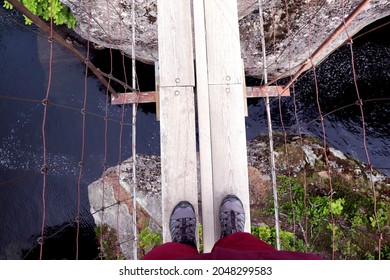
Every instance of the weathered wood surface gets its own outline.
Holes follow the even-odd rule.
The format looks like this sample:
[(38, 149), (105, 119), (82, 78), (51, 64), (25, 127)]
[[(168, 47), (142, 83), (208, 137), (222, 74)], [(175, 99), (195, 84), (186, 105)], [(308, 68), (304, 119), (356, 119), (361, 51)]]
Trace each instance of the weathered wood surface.
[(198, 192), (197, 185), (197, 171), (195, 129), (195, 116), (193, 87), (160, 87), (160, 113), (161, 153), (162, 183), (162, 210), (163, 236), (164, 242), (171, 240), (169, 229), (169, 219), (174, 206), (182, 200), (186, 200), (192, 203), (195, 209), (197, 209)]
[(156, 93), (154, 90), (153, 92), (149, 92), (131, 93), (121, 93), (116, 96), (112, 95), (111, 98), (111, 103), (112, 105), (116, 105), (132, 103), (151, 103), (156, 102)]
[(250, 232), (250, 215), (249, 200), (248, 177), (246, 143), (246, 135), (242, 91), (242, 85), (239, 84), (235, 85), (209, 85), (210, 99), (211, 137), (212, 147), (212, 152), (214, 195), (214, 201), (215, 209), (214, 214), (216, 226), (216, 238), (219, 238), (220, 231), (219, 214), (219, 207), (223, 198), (229, 194), (236, 194), (243, 202), (246, 214), (246, 231)]
[(284, 96), (290, 96), (290, 90), (289, 88), (285, 89), (284, 86), (266, 86), (262, 87), (247, 87), (246, 90), (246, 97), (249, 98), (265, 97), (267, 96), (271, 97)]
[(245, 231), (250, 232), (250, 220), (249, 197), (245, 123), (244, 114), (243, 79), (239, 35), (237, 7), (237, 1), (211, 0), (204, 1), (205, 9), (206, 36), (207, 50), (209, 94), (213, 174), (213, 192), (214, 202), (215, 238), (218, 239), (220, 235), (219, 207), (223, 198), (229, 194), (235, 194), (242, 200), (246, 213)]
[(207, 68), (206, 34), (205, 26), (204, 5), (203, 1), (193, 1), (194, 25), (195, 44), (196, 80), (197, 101), (198, 111), (199, 143), (199, 148), (201, 191), (201, 203), (203, 235), (203, 252), (210, 252), (216, 240), (214, 235), (215, 227), (215, 222), (213, 218), (214, 212), (213, 186), (211, 148), (211, 140), (209, 102), (208, 79)]
[(162, 215), (163, 241), (167, 242), (171, 240), (169, 225), (170, 216), (175, 205), (181, 201), (186, 200), (192, 203), (197, 213), (198, 205), (197, 170), (195, 124), (194, 87), (193, 45), (192, 34), (191, 0), (158, 0), (159, 63), (160, 77), (159, 97), (160, 105), (160, 129), (162, 192)]
[(158, 31), (159, 53), (159, 63), (161, 76), (160, 77), (160, 86), (194, 86), (195, 82), (193, 62), (193, 55), (192, 20), (190, 0), (158, 0)]
[(237, 1), (215, 0), (204, 1), (205, 7), (205, 18), (207, 39), (207, 47), (208, 71), (209, 84), (242, 84), (242, 78), (240, 42), (238, 22), (237, 5)]
[[(139, 92), (137, 97), (134, 93), (119, 93), (117, 98), (112, 95), (111, 104), (116, 105), (136, 102), (141, 103), (150, 103), (157, 102), (157, 96), (155, 91), (150, 91), (146, 92)], [(286, 89), (282, 86), (266, 86), (264, 87), (245, 87), (246, 90), (244, 92), (247, 98), (259, 98), (268, 96), (270, 97), (285, 96), (290, 96), (290, 90)], [(197, 86), (199, 93), (201, 94), (198, 83), (197, 82)]]

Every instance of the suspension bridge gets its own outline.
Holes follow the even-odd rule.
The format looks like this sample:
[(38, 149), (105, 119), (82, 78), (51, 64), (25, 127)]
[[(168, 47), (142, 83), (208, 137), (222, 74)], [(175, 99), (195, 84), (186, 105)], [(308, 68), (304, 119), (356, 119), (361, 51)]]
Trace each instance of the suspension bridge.
[[(50, 40), (59, 42), (86, 63), (86, 74), (89, 68), (107, 88), (107, 96), (111, 92), (111, 105), (133, 104), (133, 159), (136, 155), (135, 131), (136, 105), (142, 103), (156, 103), (157, 118), (160, 122), (162, 206), (162, 225), (164, 243), (170, 241), (169, 220), (172, 209), (181, 200), (190, 201), (195, 207), (198, 219), (203, 225), (203, 247), (205, 252), (209, 252), (220, 235), (218, 213), (220, 202), (225, 195), (234, 194), (242, 199), (247, 216), (245, 230), (250, 232), (250, 214), (248, 180), (248, 166), (246, 145), (245, 118), (247, 114), (247, 98), (265, 98), (268, 107), (270, 97), (290, 97), (290, 88), (303, 72), (311, 69), (315, 71), (314, 60), (359, 15), (370, 1), (362, 1), (315, 51), (301, 65), (285, 86), (275, 85), (265, 79), (265, 85), (257, 87), (247, 87), (245, 83), (245, 68), (241, 55), (237, 5), (237, 1), (222, 1), (158, 0), (158, 61), (155, 66), (155, 91), (143, 92), (137, 90), (135, 75), (135, 48), (132, 46), (133, 72), (132, 86), (125, 85), (129, 92), (119, 93), (115, 92), (110, 85), (110, 81), (115, 79), (111, 74), (106, 75), (90, 63), (88, 55), (84, 56), (68, 44), (54, 32), (52, 24), (48, 27), (16, 1), (9, 1), (29, 17), (40, 27), (50, 35)], [(274, 190), (275, 212), (275, 223), (278, 249), (280, 249), (278, 208), (276, 186), (276, 177), (273, 166), (272, 182)], [(270, 164), (274, 165), (273, 159), (272, 126), (269, 118), (270, 154)], [(133, 176), (134, 221), (136, 219), (136, 172)], [(327, 147), (322, 113), (319, 105), (319, 113), (323, 131), (324, 151)], [(199, 145), (200, 183), (197, 182), (197, 141)], [(49, 104), (50, 83), (46, 95), (42, 102), (45, 109)], [(364, 130), (363, 104), (357, 90), (358, 105), (361, 110)], [(45, 155), (41, 171), (45, 178), (47, 171), (47, 165)], [(83, 170), (84, 154), (80, 160), (79, 186)], [(42, 224), (41, 255), (43, 246), (45, 213)], [(378, 245), (381, 249), (381, 230), (378, 226)], [(329, 175), (331, 173), (326, 153), (324, 155)], [(42, 126), (43, 139), (45, 139), (45, 117)], [(333, 214), (331, 209), (331, 226), (335, 227)], [(330, 194), (332, 203), (332, 183), (330, 179)], [(43, 194), (43, 201), (45, 201), (45, 183), (44, 179)], [(265, 46), (263, 41), (262, 49), (265, 60)], [(367, 151), (367, 162), (372, 172)], [(268, 76), (264, 65), (264, 77)], [(136, 170), (136, 161), (134, 160), (134, 171)], [(132, 241), (137, 245), (137, 237)], [(136, 248), (133, 257), (137, 258)], [(84, 117), (86, 106), (84, 98)], [(80, 219), (76, 219), (79, 228)], [(133, 28), (136, 22), (133, 17)], [(270, 119), (269, 106), (267, 112)]]

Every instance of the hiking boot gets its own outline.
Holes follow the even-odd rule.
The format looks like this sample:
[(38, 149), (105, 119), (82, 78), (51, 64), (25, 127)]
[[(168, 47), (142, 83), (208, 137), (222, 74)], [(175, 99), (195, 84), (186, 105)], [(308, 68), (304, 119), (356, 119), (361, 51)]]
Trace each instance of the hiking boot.
[(195, 231), (196, 227), (196, 221), (195, 212), (193, 206), (187, 201), (182, 201), (176, 205), (171, 215), (169, 228), (171, 233), (172, 241), (193, 246), (196, 247)]
[(221, 238), (233, 233), (240, 232), (244, 232), (245, 222), (245, 213), (242, 202), (237, 196), (233, 195), (227, 195), (223, 200), (220, 207), (219, 217), (221, 225)]

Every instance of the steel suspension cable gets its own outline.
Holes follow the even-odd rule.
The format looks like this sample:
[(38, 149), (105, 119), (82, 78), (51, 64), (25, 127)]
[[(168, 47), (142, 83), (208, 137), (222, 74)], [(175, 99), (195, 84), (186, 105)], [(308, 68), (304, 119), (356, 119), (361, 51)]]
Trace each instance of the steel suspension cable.
[(344, 0), (342, 0), (342, 14), (343, 22), (345, 26), (345, 32), (348, 38), (350, 48), (351, 62), (351, 66), (356, 95), (358, 100), (357, 104), (359, 107), (361, 116), (361, 120), (363, 135), (363, 145), (365, 153), (369, 171), (370, 182), (370, 186), (373, 192), (373, 199), (374, 203), (373, 210), (378, 233), (378, 259), (381, 260), (381, 242), (383, 238), (381, 228), (378, 217), (377, 210), (377, 195), (373, 179), (373, 171), (371, 163), (370, 157), (367, 146), (366, 127), (365, 118), (362, 99), (361, 98), (357, 81), (357, 76), (355, 68), (355, 64), (353, 46), (353, 38), (349, 35), (345, 21), (345, 11), (344, 13), (345, 5)]
[[(274, 156), (273, 141), (273, 136), (271, 115), (269, 98), (268, 94), (265, 98), (267, 117), (268, 125), (269, 141), (270, 155), (271, 173), (273, 194), (275, 222), (276, 240), (276, 246), (279, 251), (281, 249), (280, 242), (280, 235), (279, 231), (280, 225), (279, 214), (278, 195), (277, 191), (276, 174), (275, 160)], [(260, 34), (262, 47), (263, 63), (263, 67), (264, 83), (267, 84), (268, 80), (266, 56), (265, 42), (264, 31), (264, 26), (262, 4), (262, 0), (259, 0), (259, 7), (260, 29)]]
[[(280, 121), (282, 128), (284, 139), (285, 164), (286, 164), (288, 178), (289, 177), (291, 176), (291, 169), (290, 167), (289, 158), (287, 140), (287, 133), (284, 122), (282, 111), (282, 99), (281, 95), (278, 95), (279, 115)], [(294, 203), (292, 189), (292, 185), (290, 182), (288, 185), (289, 196), (291, 207), (292, 216), (293, 230), (293, 238), (294, 246), (295, 248), (296, 238), (296, 219)], [(284, 1), (285, 7), (286, 16), (287, 38), (291, 37), (290, 36), (290, 28), (289, 15), (288, 4), (287, 0)], [(291, 47), (287, 45), (288, 53), (288, 66), (290, 70), (291, 68)], [(274, 48), (274, 53), (276, 52), (275, 47)], [(277, 60), (277, 58), (275, 58), (275, 63)], [(274, 42), (274, 46), (275, 46), (275, 40)]]
[(46, 128), (47, 108), (50, 92), (52, 79), (53, 65), (53, 41), (52, 37), (53, 33), (53, 17), (52, 19), (53, 11), (53, 5), (52, 0), (50, 2), (50, 36), (48, 41), (50, 45), (49, 64), (49, 74), (47, 88), (45, 97), (42, 101), (44, 108), (42, 124), (42, 128), (43, 154), (43, 164), (41, 170), (43, 175), (42, 198), (42, 216), (41, 233), (41, 237), (37, 240), (40, 245), (40, 250), (39, 259), (42, 260), (43, 256), (43, 249), (44, 233), (46, 218), (46, 195), (47, 173), (48, 169), (47, 164), (47, 158), (46, 135)]
[[(137, 206), (136, 208), (137, 202), (136, 198), (137, 182), (137, 172), (136, 166), (137, 168), (136, 147), (136, 127), (137, 107), (137, 103), (133, 103), (132, 108), (132, 149), (133, 167), (132, 165), (133, 173), (132, 171), (133, 181), (132, 187), (133, 193), (132, 195), (133, 199), (133, 231), (134, 235), (133, 254), (133, 259), (136, 260), (138, 259), (138, 247), (137, 224)], [(134, 89), (137, 87), (136, 82), (136, 69), (135, 48), (136, 44), (135, 29), (135, 23), (136, 25), (135, 16), (135, 0), (132, 0), (132, 88)], [(133, 94), (137, 94), (136, 90)]]
[[(311, 69), (314, 76), (315, 92), (317, 108), (319, 113), (319, 117), (321, 124), (323, 139), (323, 152), (325, 161), (325, 165), (327, 169), (327, 173), (329, 182), (329, 199), (330, 197), (329, 203), (331, 223), (332, 239), (332, 259), (335, 259), (335, 223), (333, 209), (333, 191), (332, 176), (330, 168), (330, 165), (327, 153), (327, 141), (326, 130), (320, 102), (319, 99), (319, 92), (318, 81), (316, 72), (316, 68), (312, 59), (313, 57), (311, 50), (311, 38), (312, 34), (311, 29), (312, 25), (310, 21), (308, 35), (308, 52), (309, 62), (311, 65)], [(308, 14), (310, 17), (310, 12), (311, 8), (310, 6), (310, 2), (307, 3)]]
[(84, 162), (85, 156), (85, 141), (86, 119), (87, 104), (88, 82), (88, 76), (90, 48), (90, 24), (91, 16), (90, 18), (91, 11), (90, 2), (87, 3), (88, 15), (87, 31), (88, 35), (87, 42), (87, 47), (85, 63), (84, 86), (83, 107), (81, 111), (82, 115), (82, 121), (81, 144), (81, 155), (79, 165), (79, 173), (77, 187), (77, 206), (76, 227), (77, 225), (76, 234), (76, 261), (79, 257), (79, 250), (80, 244), (79, 246), (80, 236), (80, 225), (81, 219), (80, 215), (81, 209), (81, 182), (83, 175)]

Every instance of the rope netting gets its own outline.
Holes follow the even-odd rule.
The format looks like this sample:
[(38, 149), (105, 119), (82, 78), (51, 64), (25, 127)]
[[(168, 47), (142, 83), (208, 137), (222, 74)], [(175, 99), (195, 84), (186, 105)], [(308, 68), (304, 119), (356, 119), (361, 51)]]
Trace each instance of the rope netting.
[[(366, 128), (363, 105), (365, 103), (374, 102), (375, 98), (363, 101), (360, 97), (354, 58), (354, 53), (352, 45), (353, 41), (352, 37), (348, 33), (348, 25), (361, 11), (370, 1), (362, 1), (351, 13), (349, 17), (345, 14), (345, 4), (342, 0), (340, 10), (342, 13), (341, 17), (343, 20), (333, 34), (325, 40), (323, 44), (313, 52), (311, 41), (314, 35), (312, 31), (313, 21), (316, 15), (326, 2), (321, 3), (318, 9), (312, 12), (311, 1), (307, 1), (306, 6), (308, 19), (306, 24), (299, 32), (306, 28), (307, 46), (308, 57), (299, 70), (295, 72), (285, 88), (289, 87), (292, 93), (294, 108), (294, 113), (296, 124), (296, 130), (301, 146), (301, 160), (305, 162), (304, 146), (303, 142), (302, 125), (299, 120), (297, 112), (296, 94), (294, 84), (296, 79), (306, 70), (311, 71), (313, 75), (315, 100), (318, 111), (318, 117), (314, 120), (307, 122), (304, 126), (320, 122), (320, 126), (322, 137), (322, 147), (324, 162), (324, 168), (327, 174), (328, 193), (329, 203), (329, 227), (331, 231), (331, 258), (336, 259), (336, 251), (341, 246), (335, 244), (337, 239), (336, 235), (340, 235), (339, 227), (347, 227), (336, 220), (335, 208), (334, 196), (337, 192), (334, 190), (332, 181), (336, 173), (329, 159), (329, 146), (327, 140), (327, 133), (324, 118), (338, 111), (344, 110), (353, 106), (359, 106), (362, 128), (363, 137), (362, 142), (366, 158), (368, 174), (368, 183), (372, 193), (373, 218), (370, 218), (372, 227), (376, 227), (376, 234), (377, 244), (376, 249), (378, 259), (382, 256), (381, 252), (383, 236), (383, 223), (387, 229), (388, 224), (379, 221), (377, 210), (378, 200), (377, 188), (373, 176), (373, 171), (367, 146)], [(316, 70), (316, 66), (313, 62), (314, 58), (334, 39), (342, 32), (345, 32), (347, 36), (347, 42), (350, 47), (351, 74), (353, 77), (353, 82), (357, 98), (356, 102), (340, 107), (330, 112), (325, 113), (321, 107), (320, 94), (325, 94), (319, 90), (318, 76)], [(308, 235), (308, 226), (310, 223), (308, 216), (310, 212), (307, 207), (308, 199), (307, 173), (306, 166), (302, 169), (303, 173), (301, 180), (303, 188), (303, 206), (301, 218), (303, 224), (299, 221), (300, 234), (305, 243), (304, 250), (308, 251), (309, 240)], [(280, 124), (284, 141), (284, 161), (287, 168), (287, 176), (291, 176), (290, 170), (288, 145), (287, 140), (287, 134), (284, 123), (282, 105), (282, 99), (280, 95), (278, 99)], [(297, 194), (293, 194), (291, 184), (288, 184), (288, 187), (291, 216), (290, 217), (292, 225), (294, 238), (293, 243), (293, 247), (295, 247), (297, 222), (293, 197)], [(275, 242), (279, 250), (280, 246), (280, 231), (279, 227), (280, 221), (278, 215), (278, 204), (274, 202), (275, 220)], [(271, 13), (273, 48), (274, 53), (276, 53), (275, 33), (275, 5), (273, 0), (272, 2), (270, 12)], [(290, 45), (288, 45), (275, 60), (271, 65), (277, 69), (278, 62), (283, 53), (286, 52), (290, 70), (291, 68), (291, 56)], [(288, 2), (285, 0), (285, 15), (287, 34), (290, 39), (289, 15)], [(263, 64), (266, 68), (264, 33), (260, 31), (260, 37), (262, 37), (263, 59)], [(261, 1), (259, 1), (260, 21), (261, 31), (263, 28)], [(268, 83), (265, 70), (264, 84), (278, 84), (278, 78)], [(269, 100), (266, 96), (265, 105), (268, 116), (269, 114)], [(273, 155), (271, 153), (270, 163), (273, 165), (270, 169), (275, 170)], [(270, 141), (270, 151), (273, 152), (273, 142)], [(384, 101), (388, 101), (388, 98), (378, 98)], [(355, 231), (353, 225), (348, 230)], [(274, 201), (277, 195), (274, 189)], [(268, 120), (268, 126), (271, 127), (271, 122)], [(381, 24), (381, 28), (389, 23)], [(273, 189), (275, 183), (272, 181)]]
[[(85, 197), (83, 178), (87, 171), (93, 169), (102, 170), (101, 186), (101, 207), (91, 214), (102, 224), (98, 225), (99, 251), (97, 258), (106, 259), (109, 250), (113, 258), (120, 259), (125, 257), (122, 251), (123, 246), (132, 246), (132, 256), (126, 256), (135, 259), (139, 258), (136, 191), (138, 182), (137, 177), (137, 121), (138, 103), (132, 104), (131, 117), (127, 113), (128, 104), (120, 104), (118, 113), (110, 115), (110, 95), (118, 96), (113, 84), (125, 93), (136, 93), (140, 92), (136, 68), (136, 55), (135, 48), (137, 27), (135, 1), (131, 0), (131, 31), (120, 16), (120, 40), (112, 40), (112, 16), (121, 14), (118, 7), (106, 0), (106, 28), (99, 21), (90, 0), (77, 7), (88, 15), (87, 30), (88, 37), (84, 49), (85, 55), (60, 39), (51, 20), (46, 30), (34, 21), (46, 34), (35, 29), (21, 24), (6, 13), (1, 12), (0, 16), (9, 20), (21, 28), (48, 40), (48, 50), (49, 54), (47, 88), (42, 100), (31, 97), (19, 97), (15, 94), (0, 94), (0, 100), (9, 102), (42, 106), (42, 124), (41, 128), (42, 146), (42, 165), (35, 170), (31, 170), (0, 182), (0, 187), (7, 186), (40, 174), (42, 175), (41, 201), (42, 205), (40, 235), (33, 247), (24, 255), (25, 259), (35, 248), (39, 247), (39, 259), (45, 259), (45, 243), (51, 239), (58, 238), (63, 231), (71, 227), (76, 229), (75, 242), (75, 259), (80, 259), (81, 233), (85, 216), (83, 212)], [(305, 151), (305, 132), (309, 126), (316, 125), (321, 136), (323, 169), (326, 173), (324, 181), (327, 187), (323, 196), (328, 198), (326, 214), (322, 219), (329, 225), (330, 237), (327, 244), (330, 248), (330, 258), (334, 259), (339, 258), (340, 242), (340, 228), (348, 230), (348, 222), (340, 220), (337, 204), (341, 198), (334, 187), (336, 172), (329, 155), (326, 118), (358, 105), (361, 122), (362, 137), (361, 142), (364, 149), (369, 186), (372, 196), (373, 217), (369, 222), (376, 228), (374, 237), (377, 244), (372, 250), (377, 258), (381, 258), (381, 250), (384, 233), (382, 212), (378, 214), (379, 194), (374, 176), (375, 168), (371, 162), (369, 149), (367, 145), (367, 118), (364, 105), (390, 101), (388, 97), (369, 98), (363, 99), (359, 91), (359, 84), (356, 72), (353, 44), (354, 39), (348, 33), (344, 2), (339, 6), (344, 27), (342, 31), (346, 33), (350, 50), (351, 75), (356, 94), (356, 101), (325, 111), (322, 106), (320, 97), (325, 94), (319, 86), (317, 66), (313, 61), (318, 50), (312, 49), (311, 42), (314, 35), (311, 30), (315, 17), (328, 1), (321, 1), (314, 9), (308, 0), (306, 4), (306, 15), (305, 24), (294, 34), (290, 27), (291, 23), (289, 1), (284, 0), (285, 14), (284, 21), (289, 42), (275, 59), (267, 65), (266, 59), (265, 34), (259, 34), (263, 44), (263, 85), (279, 85), (280, 79), (267, 80), (267, 71), (276, 70), (281, 59), (287, 59), (291, 71), (292, 59), (291, 43), (296, 37), (304, 36), (308, 42), (307, 58), (286, 82), (292, 96), (288, 100), (293, 107), (292, 119), (295, 123), (294, 133), (297, 137), (300, 148), (297, 156), (301, 162), (307, 162)], [(289, 220), (278, 196), (280, 189), (280, 175), (285, 175), (289, 178), (293, 178), (292, 164), (294, 156), (289, 142), (291, 130), (287, 128), (284, 109), (285, 97), (280, 96), (275, 98), (266, 97), (264, 101), (270, 130), (268, 135), (272, 176), (274, 215), (276, 247), (283, 250), (284, 224), (293, 234), (293, 248), (302, 238), (304, 251), (313, 251), (313, 209), (319, 208), (313, 200), (314, 187), (310, 182), (308, 164), (304, 164), (299, 175), (301, 190), (289, 179), (287, 183), (287, 195), (291, 216)], [(76, 190), (77, 196), (75, 217), (50, 234), (46, 231), (48, 214), (47, 205), (47, 180), (52, 170), (60, 170), (68, 166), (79, 168), (76, 177)], [(66, 47), (85, 64), (84, 87), (78, 98), (83, 101), (79, 107), (60, 102), (50, 96), (54, 83), (59, 83), (60, 77), (53, 76), (55, 42)], [(48, 158), (48, 129), (60, 130), (55, 124), (57, 120), (47, 116), (50, 108), (77, 114), (81, 120), (81, 131), (74, 138), (80, 140), (80, 161), (58, 165), (52, 164)], [(301, 74), (306, 76), (311, 75), (314, 88), (312, 94), (316, 104), (317, 116), (307, 121), (302, 121), (297, 103), (296, 80)], [(91, 21), (101, 27), (101, 31), (109, 38), (109, 69), (107, 73), (95, 67), (90, 59), (91, 39)], [(101, 161), (86, 163), (88, 140), (88, 117), (95, 117), (103, 123), (103, 143)], [(283, 163), (286, 168), (284, 174), (275, 166), (273, 134), (280, 132), (272, 128), (271, 112), (273, 108), (277, 108), (283, 145)], [(91, 71), (105, 87), (105, 95), (101, 113), (92, 112), (89, 108), (89, 100), (93, 98), (88, 80)], [(116, 145), (118, 153), (116, 164), (118, 181), (114, 189), (114, 203), (107, 204), (108, 195), (107, 186), (112, 183), (109, 175), (105, 176), (109, 170), (110, 147)], [(131, 190), (126, 192), (121, 185), (123, 174), (122, 164), (128, 147), (131, 147), (132, 167), (130, 182)], [(106, 209), (115, 209), (115, 225), (112, 225), (118, 237), (107, 247), (102, 245), (112, 240), (104, 223), (108, 215)], [(132, 214), (132, 236), (118, 234), (127, 230), (121, 221), (123, 214), (122, 206), (131, 207), (128, 211)], [(271, 10), (272, 49), (276, 54), (276, 6), (273, 2)], [(131, 34), (131, 55), (127, 55), (123, 47), (127, 34)], [(110, 131), (114, 125), (119, 127), (116, 143), (110, 142)], [(122, 61), (114, 66), (114, 49), (119, 49)], [(129, 85), (127, 75), (129, 65), (127, 59), (131, 59), (131, 85)], [(123, 77), (114, 77), (115, 68), (122, 68)], [(365, 233), (366, 229), (359, 226), (349, 228)], [(298, 196), (301, 196), (300, 205), (296, 205)], [(263, 2), (259, 0), (260, 16)], [(126, 133), (127, 129), (131, 130), (130, 137)], [(371, 234), (366, 233), (369, 238), (373, 238)], [(390, 167), (380, 166), (384, 170)]]
[[(110, 93), (114, 96), (118, 95), (112, 87), (113, 81), (122, 86), (125, 93), (130, 91), (135, 93), (138, 86), (135, 70), (135, 12), (132, 16), (132, 26), (133, 37), (131, 61), (132, 65), (132, 86), (128, 85), (125, 59), (130, 59), (121, 49), (123, 80), (113, 76), (113, 57), (112, 48), (109, 48), (110, 56), (110, 70), (108, 74), (95, 67), (90, 60), (90, 28), (92, 20), (97, 21), (93, 16), (93, 9), (89, 0), (79, 7), (88, 15), (87, 30), (88, 37), (86, 41), (86, 54), (84, 55), (65, 42), (54, 30), (53, 19), (50, 20), (50, 24), (47, 29), (39, 19), (25, 10), (23, 6), (17, 3), (11, 3), (17, 8), (21, 8), (23, 13), (30, 17), (48, 36), (37, 30), (21, 24), (11, 16), (5, 13), (1, 15), (20, 27), (48, 40), (49, 44), (48, 79), (45, 98), (41, 100), (2, 95), (1, 99), (5, 100), (36, 104), (42, 103), (43, 107), (42, 134), (43, 163), (41, 169), (0, 182), (1, 185), (9, 185), (27, 177), (32, 176), (39, 172), (43, 174), (42, 199), (42, 218), (41, 235), (32, 249), (25, 254), (23, 258), (28, 258), (30, 253), (39, 245), (39, 259), (44, 258), (44, 243), (60, 234), (69, 227), (74, 227), (76, 232), (75, 241), (75, 259), (79, 259), (81, 225), (87, 217), (81, 213), (82, 207), (82, 197), (83, 177), (86, 168), (96, 168), (100, 164), (95, 163), (86, 165), (85, 160), (86, 154), (85, 150), (87, 143), (86, 127), (88, 126), (87, 116), (99, 117), (104, 123), (103, 174), (108, 170), (109, 136), (109, 123), (119, 124), (118, 147), (118, 178), (122, 177), (120, 165), (123, 157), (123, 142), (128, 143), (128, 138), (124, 139), (124, 127), (132, 127), (131, 141), (132, 155), (136, 158), (136, 126), (137, 104), (133, 104), (132, 116), (128, 123), (125, 119), (125, 104), (120, 105), (120, 118), (109, 117)], [(47, 153), (47, 143), (46, 129), (48, 121), (54, 121), (47, 118), (47, 110), (50, 106), (61, 109), (80, 113), (82, 122), (80, 134), (81, 138), (80, 149), (81, 153), (79, 162), (66, 164), (68, 166), (78, 167), (76, 190), (77, 194), (76, 213), (74, 221), (70, 221), (54, 233), (47, 234), (45, 229), (47, 212), (46, 206), (47, 172), (65, 167), (63, 166), (56, 166), (48, 164)], [(85, 65), (84, 78), (84, 86), (81, 98), (83, 100), (81, 108), (60, 104), (48, 99), (52, 83), (58, 83), (58, 77), (53, 77), (52, 70), (54, 66), (53, 57), (53, 43), (59, 43), (76, 55)], [(118, 183), (115, 190), (116, 202), (107, 205), (105, 200), (106, 176), (102, 176), (102, 207), (91, 215), (100, 214), (101, 221), (104, 222), (104, 213), (106, 209), (116, 208), (116, 233), (121, 231), (119, 222), (120, 216), (120, 204), (132, 200), (134, 205), (133, 211), (136, 211), (135, 203), (136, 195), (136, 162), (134, 159), (133, 163), (132, 186), (132, 197), (123, 196)], [(89, 71), (98, 72), (102, 83), (106, 86), (104, 115), (88, 111), (88, 92), (91, 91), (88, 86)], [(110, 246), (114, 246), (114, 258), (124, 258), (120, 248), (122, 244), (133, 246), (133, 258), (137, 259), (137, 223), (134, 222), (133, 235), (130, 240), (124, 240), (118, 237)], [(100, 235), (100, 249), (99, 258), (107, 258), (106, 250), (112, 250), (103, 246), (106, 233), (105, 226), (99, 226)], [(108, 26), (110, 26), (110, 13), (119, 11), (107, 0)], [(133, 222), (136, 221), (136, 213), (133, 213)], [(132, 6), (133, 12), (136, 6), (133, 0)], [(108, 31), (104, 30), (110, 36), (108, 27)], [(115, 47), (115, 44), (110, 44)]]

